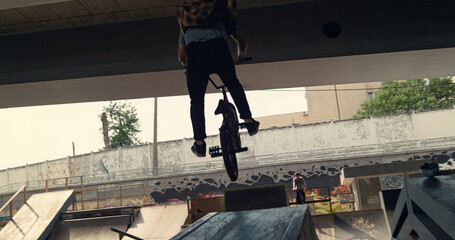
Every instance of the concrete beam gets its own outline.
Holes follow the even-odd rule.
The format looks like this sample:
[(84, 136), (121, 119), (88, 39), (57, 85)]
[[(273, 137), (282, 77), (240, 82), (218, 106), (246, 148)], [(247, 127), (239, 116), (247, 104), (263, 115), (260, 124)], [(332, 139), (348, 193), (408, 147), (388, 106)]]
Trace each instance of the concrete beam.
[(431, 161), (428, 159), (422, 159), (416, 160), (409, 161), (388, 163), (371, 165), (366, 165), (350, 167), (346, 167), (341, 170), (340, 181), (342, 185), (347, 185), (352, 183), (356, 178), (367, 177), (372, 177), (388, 175), (395, 174), (399, 174), (407, 172), (415, 173), (419, 172), (420, 166), (427, 162)]
[(34, 6), (39, 5), (43, 5), (52, 3), (63, 2), (68, 2), (72, 0), (3, 0), (1, 1), (0, 2), (0, 10), (8, 9), (12, 9), (16, 8)]
[[(312, 1), (279, 6), (245, 9), (240, 12), (241, 28), (249, 41), (249, 55), (253, 57), (254, 63), (239, 67), (239, 76), (247, 90), (391, 80), (455, 75), (455, 26), (454, 3), (447, 0), (433, 2), (412, 0), (400, 1), (370, 1), (351, 0), (347, 1)], [(0, 108), (11, 107), (133, 98), (187, 95), (184, 76), (176, 58), (176, 50), (178, 30), (174, 17), (135, 22), (5, 37), (0, 38)], [(334, 38), (338, 29), (341, 33)]]

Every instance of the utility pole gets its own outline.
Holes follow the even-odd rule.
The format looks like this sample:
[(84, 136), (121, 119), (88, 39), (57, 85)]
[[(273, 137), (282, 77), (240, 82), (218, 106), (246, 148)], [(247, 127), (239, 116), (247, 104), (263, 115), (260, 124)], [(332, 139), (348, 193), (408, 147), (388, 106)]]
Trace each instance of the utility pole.
[(75, 155), (75, 147), (74, 142), (72, 142), (73, 154), (74, 157)]
[(158, 152), (157, 154), (158, 149), (157, 144), (158, 144), (157, 139), (157, 97), (155, 97), (154, 112), (154, 131), (153, 150), (153, 169), (152, 173), (156, 176), (158, 173)]
[(105, 149), (109, 149), (109, 142), (108, 127), (107, 116), (105, 112), (103, 112), (101, 118), (103, 131), (104, 141)]
[(338, 114), (338, 118), (340, 118), (337, 120), (341, 120), (340, 110), (337, 91), (336, 85), (334, 85), (335, 94), (337, 107)]

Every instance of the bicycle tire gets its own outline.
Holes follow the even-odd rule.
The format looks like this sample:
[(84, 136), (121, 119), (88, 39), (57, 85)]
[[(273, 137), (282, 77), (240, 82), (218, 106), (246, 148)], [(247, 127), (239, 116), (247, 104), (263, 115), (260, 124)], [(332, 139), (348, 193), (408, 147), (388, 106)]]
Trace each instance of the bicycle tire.
[(232, 139), (233, 143), (235, 149), (239, 149), (241, 148), (241, 144), (240, 135), (238, 134), (239, 130), (239, 126), (237, 113), (235, 108), (233, 104), (229, 103), (229, 108), (228, 106), (229, 111), (227, 113), (228, 122), (230, 122), (226, 125), (229, 129), (230, 126), (230, 129), (231, 133), (235, 133), (235, 135), (233, 134), (231, 134)]
[(235, 149), (233, 143), (231, 136), (227, 127), (223, 125), (220, 129), (220, 141), (224, 164), (229, 177), (232, 181), (236, 181), (238, 178), (238, 168)]

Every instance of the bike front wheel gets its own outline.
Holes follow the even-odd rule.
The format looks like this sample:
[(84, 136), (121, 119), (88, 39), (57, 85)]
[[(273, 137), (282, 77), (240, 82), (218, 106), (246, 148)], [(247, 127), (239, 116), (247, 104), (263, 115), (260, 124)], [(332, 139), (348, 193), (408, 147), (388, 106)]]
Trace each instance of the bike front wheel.
[(228, 130), (224, 125), (220, 129), (220, 140), (222, 153), (225, 167), (229, 177), (232, 181), (236, 181), (238, 178), (238, 168), (237, 163), (236, 154), (233, 141), (231, 135)]

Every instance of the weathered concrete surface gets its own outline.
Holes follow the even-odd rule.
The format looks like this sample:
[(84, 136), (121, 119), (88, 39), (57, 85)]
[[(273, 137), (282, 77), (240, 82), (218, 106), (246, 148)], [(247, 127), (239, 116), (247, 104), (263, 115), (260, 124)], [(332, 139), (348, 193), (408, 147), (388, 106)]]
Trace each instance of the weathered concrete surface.
[[(453, 11), (455, 7), (452, 1), (417, 1), (412, 0), (392, 1), (375, 0), (365, 1), (360, 0), (338, 1), (316, 0), (271, 7), (248, 8), (239, 11), (240, 27), (249, 41), (249, 53), (256, 64), (249, 64), (239, 68), (239, 76), (247, 90), (326, 85), (371, 81), (381, 81), (455, 75), (455, 31)], [(68, 29), (0, 38), (0, 108), (11, 107), (134, 98), (187, 95), (184, 75), (176, 56), (176, 43), (179, 30), (174, 17)], [(330, 38), (324, 32), (324, 27), (330, 21), (336, 21), (341, 31), (338, 37)], [(102, 7), (107, 2), (117, 5), (115, 1), (103, 1)], [(112, 17), (110, 13), (108, 17), (96, 16), (102, 19)], [(15, 13), (14, 17), (23, 15)], [(53, 12), (46, 9), (46, 13)]]
[(37, 239), (42, 240), (47, 238), (51, 232), (54, 224), (58, 221), (61, 212), (66, 211), (71, 203), (73, 202), (74, 190), (69, 190), (67, 191), (62, 191), (36, 194), (30, 197), (29, 199), (16, 214), (13, 218), (0, 232), (0, 239), (5, 239), (12, 240), (16, 239), (27, 240), (35, 240)]
[(174, 204), (172, 205), (153, 206), (147, 207), (142, 207), (136, 219), (132, 225), (127, 232), (128, 233), (146, 240), (166, 240), (171, 238), (180, 232), (181, 228), (184, 224), (187, 218), (188, 214), (187, 204)]
[(61, 220), (55, 224), (54, 228), (48, 240), (86, 240), (90, 239), (97, 240), (107, 240), (118, 239), (118, 234), (110, 230), (111, 227), (113, 227), (120, 230), (125, 231), (129, 223), (129, 216), (116, 216), (114, 217), (107, 217), (90, 219), (70, 220)]
[(398, 239), (407, 239), (412, 230), (422, 239), (455, 239), (455, 232), (453, 225), (455, 222), (455, 175), (447, 175), (445, 176), (438, 176), (430, 178), (425, 177), (408, 179), (400, 194), (394, 214), (391, 223), (391, 229), (393, 236)]
[(341, 213), (325, 215), (313, 216), (312, 217), (317, 234), (320, 240), (354, 239), (379, 239), (383, 240), (390, 239), (390, 235), (386, 225), (382, 210), (376, 210), (372, 211), (368, 211), (345, 213)]
[(420, 160), (401, 162), (385, 163), (381, 164), (369, 165), (360, 166), (346, 167), (342, 169), (340, 178), (343, 185), (353, 184), (352, 183), (355, 179), (355, 178), (380, 176), (398, 174), (405, 172), (408, 173), (418, 173), (420, 166), (424, 164), (425, 162), (429, 162), (429, 159), (420, 159)]
[[(248, 146), (250, 150), (237, 155), (240, 164), (247, 162), (257, 165), (262, 159), (285, 163), (295, 161), (311, 162), (317, 160), (316, 167), (330, 165), (329, 155), (344, 154), (347, 159), (366, 157), (358, 162), (369, 162), (372, 153), (388, 155), (417, 149), (416, 155), (426, 155), (425, 152), (433, 152), (435, 148), (445, 147), (449, 150), (450, 146), (455, 147), (455, 137), (451, 142), (444, 138), (437, 141), (430, 140), (434, 138), (455, 136), (455, 129), (452, 124), (455, 117), (455, 109), (449, 109), (409, 114), (401, 114), (357, 120), (349, 120), (264, 130), (252, 137), (242, 133), (241, 138), (243, 145)], [(44, 187), (44, 180), (70, 176), (84, 176), (84, 183), (129, 179), (141, 176), (152, 176), (152, 167), (153, 147), (151, 144), (75, 156), (0, 171), (0, 192), (15, 191), (14, 187), (8, 186), (3, 190), (3, 185), (14, 184), (22, 185), (27, 182), (29, 188)], [(178, 140), (158, 143), (158, 165), (160, 173), (176, 175), (180, 172), (187, 172), (200, 169), (211, 169), (211, 166), (222, 167), (221, 158), (212, 159), (208, 156), (204, 158), (197, 158), (189, 150), (194, 140), (190, 139)], [(435, 153), (441, 166), (449, 167), (454, 166), (453, 157), (448, 153)], [(219, 145), (219, 136), (211, 136), (206, 140), (208, 146)], [(409, 142), (401, 145), (400, 141), (412, 141), (420, 139), (431, 139), (423, 145), (418, 142)], [(317, 159), (307, 158), (310, 153), (319, 154)], [(352, 151), (346, 156), (348, 150)], [(70, 179), (74, 182), (78, 179)]]
[(379, 192), (381, 205), (385, 219), (386, 225), (390, 235), (392, 234), (390, 230), (390, 224), (392, 220), (394, 212), (395, 211), (398, 200), (401, 190), (402, 189), (390, 189), (386, 190), (382, 190)]
[(207, 239), (253, 239), (264, 240), (287, 239), (292, 240), (297, 239), (308, 240), (317, 239), (309, 209), (307, 206), (300, 205), (296, 207), (287, 207), (266, 209), (234, 212), (210, 213), (187, 228), (171, 239), (173, 240), (182, 239), (198, 239), (202, 240)]
[[(342, 168), (351, 166), (370, 165), (400, 161), (412, 161), (416, 159), (435, 157), (441, 161), (441, 165), (448, 165), (454, 161), (455, 153), (455, 148), (448, 151), (431, 151), (416, 153), (409, 153), (393, 155), (373, 156), (354, 158), (350, 157), (345, 159), (335, 160), (327, 160), (323, 159), (316, 161), (312, 160), (304, 161), (294, 160), (286, 162), (260, 166), (258, 165), (251, 165), (248, 167), (242, 167), (239, 172), (239, 179), (235, 182), (230, 181), (225, 170), (202, 169), (196, 172), (171, 174), (166, 176), (138, 178), (134, 179), (110, 181), (108, 180), (84, 184), (86, 189), (90, 189), (108, 187), (114, 187), (137, 184), (145, 184), (146, 188), (147, 199), (152, 203), (154, 202), (161, 203), (179, 200), (186, 200), (189, 195), (192, 199), (223, 195), (224, 189), (229, 188), (250, 187), (270, 185), (284, 183), (288, 189), (292, 189), (292, 179), (294, 172), (298, 171), (304, 178), (309, 187), (322, 186), (331, 186), (333, 191), (335, 187), (340, 186), (340, 180), (339, 176)], [(105, 196), (110, 197), (119, 196), (119, 191), (114, 189), (110, 192), (106, 191)], [(8, 193), (0, 196), (0, 202), (6, 202), (12, 194)], [(27, 189), (28, 195), (44, 191), (41, 189)], [(222, 159), (218, 159), (219, 163), (222, 164)], [(96, 196), (90, 196), (90, 199), (96, 198)], [(139, 194), (143, 190), (138, 190)]]
[[(181, 4), (182, 0), (130, 0), (126, 1), (104, 0), (77, 1), (61, 0), (4, 0), (0, 2), (0, 15), (2, 15), (2, 20), (0, 23), (0, 36), (21, 34), (32, 32), (39, 32), (69, 28), (79, 28), (88, 26), (101, 25), (149, 19), (154, 19), (172, 16), (175, 16), (175, 5)], [(287, 3), (303, 2), (306, 0), (269, 0), (265, 1), (257, 0), (245, 0), (237, 2), (237, 7), (241, 9), (254, 7), (280, 5)]]

